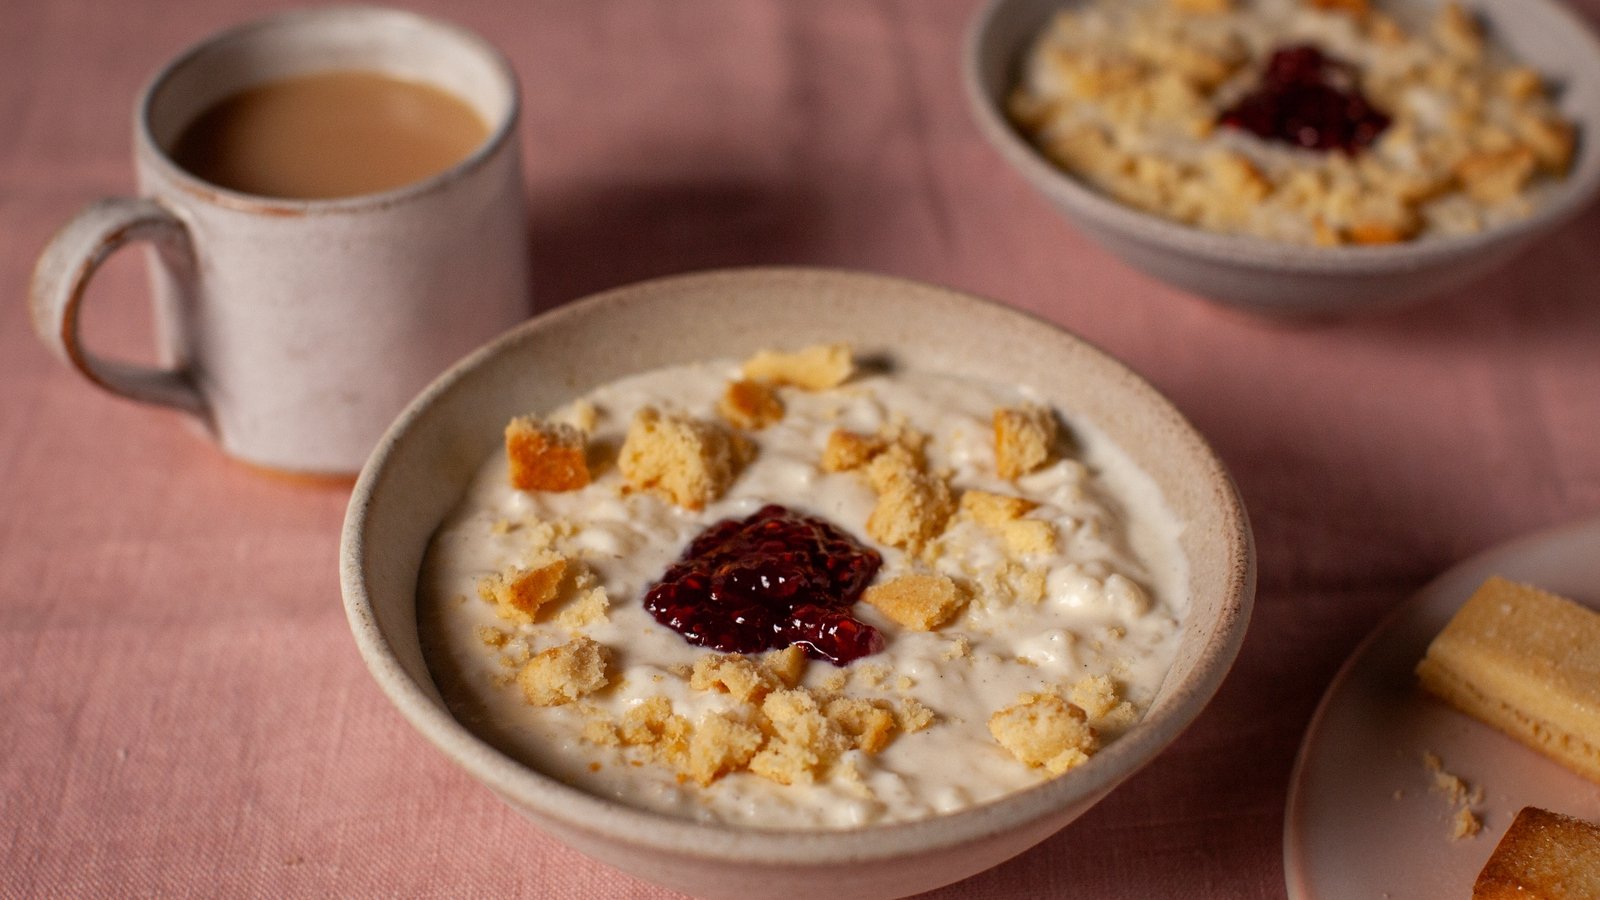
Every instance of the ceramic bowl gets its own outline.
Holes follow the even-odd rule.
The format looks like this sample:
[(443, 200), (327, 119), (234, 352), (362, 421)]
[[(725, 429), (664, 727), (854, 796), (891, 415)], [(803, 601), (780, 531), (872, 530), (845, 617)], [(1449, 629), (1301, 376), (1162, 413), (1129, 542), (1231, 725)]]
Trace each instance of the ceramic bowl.
[[(547, 832), (596, 859), (676, 890), (709, 897), (822, 896), (834, 899), (902, 896), (947, 884), (993, 866), (1051, 835), (1152, 759), (1199, 714), (1229, 669), (1245, 631), (1254, 591), (1254, 553), (1245, 513), (1228, 475), (1201, 437), (1164, 398), (1129, 369), (1070, 334), (1002, 306), (951, 291), (885, 277), (822, 270), (754, 269), (681, 276), (620, 288), (561, 307), (513, 330), (451, 368), (409, 406), (377, 447), (355, 486), (343, 533), (340, 570), (348, 617), (359, 649), (381, 689), (425, 738)], [(502, 754), (450, 716), (430, 675), (419, 644), (416, 589), (425, 546), (515, 414), (554, 407), (611, 379), (655, 367), (844, 338), (860, 352), (904, 365), (1034, 386), (1071, 418), (1095, 423), (1153, 477), (1181, 522), (1191, 601), (1176, 660), (1144, 720), (1069, 775), (975, 808), (916, 822), (828, 832), (764, 831), (702, 824), (628, 807), (566, 786)]]
[[(1529, 218), (1473, 235), (1425, 239), (1402, 244), (1365, 247), (1307, 247), (1204, 231), (1130, 208), (1082, 183), (1041, 155), (1005, 117), (1003, 101), (1014, 85), (1026, 50), (1055, 13), (1074, 5), (1075, 0), (992, 0), (971, 25), (963, 54), (963, 76), (971, 110), (988, 142), (1036, 189), (1077, 226), (1133, 267), (1183, 290), (1253, 312), (1280, 316), (1335, 315), (1396, 307), (1457, 289), (1499, 266), (1580, 211), (1600, 189), (1600, 45), (1584, 22), (1555, 0), (1461, 0), (1488, 23), (1492, 34), (1518, 58), (1531, 61), (1558, 87), (1562, 112), (1579, 125), (1578, 153), (1569, 176)], [(1403, 6), (1435, 5), (1425, 0), (1404, 0)]]

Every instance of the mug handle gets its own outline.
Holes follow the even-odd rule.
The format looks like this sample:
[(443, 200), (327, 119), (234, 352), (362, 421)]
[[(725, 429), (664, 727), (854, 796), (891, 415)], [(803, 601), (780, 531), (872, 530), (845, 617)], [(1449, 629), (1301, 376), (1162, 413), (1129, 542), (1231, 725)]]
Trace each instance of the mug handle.
[(154, 199), (101, 199), (87, 206), (53, 237), (38, 261), (31, 284), (30, 303), (34, 327), (41, 340), (56, 355), (90, 381), (106, 391), (135, 401), (171, 407), (208, 420), (207, 406), (188, 369), (162, 369), (100, 358), (82, 346), (79, 333), (79, 309), (90, 277), (113, 252), (132, 241), (150, 240), (163, 253), (179, 254), (192, 272), (193, 254), (187, 228), (178, 217)]

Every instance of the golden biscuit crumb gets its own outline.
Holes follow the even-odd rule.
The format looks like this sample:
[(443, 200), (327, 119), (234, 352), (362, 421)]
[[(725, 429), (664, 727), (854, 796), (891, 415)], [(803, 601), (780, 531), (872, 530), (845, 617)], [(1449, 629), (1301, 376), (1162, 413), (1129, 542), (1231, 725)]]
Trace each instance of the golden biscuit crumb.
[(971, 642), (965, 635), (955, 637), (946, 647), (941, 655), (942, 659), (949, 661), (971, 656)]
[(1084, 711), (1054, 694), (1023, 693), (1015, 703), (993, 714), (988, 723), (990, 732), (998, 743), (1027, 765), (1047, 768), (1052, 774), (1059, 775), (1087, 761), (1096, 748), (1097, 733), (1087, 723)]
[(482, 599), (495, 605), (497, 614), (510, 621), (527, 624), (534, 623), (538, 610), (558, 595), (562, 580), (567, 570), (567, 560), (557, 557), (538, 565), (530, 567), (514, 567), (506, 571), (481, 578), (477, 583), (477, 590)]
[(1009, 552), (1014, 555), (1035, 554), (1046, 554), (1055, 552), (1056, 534), (1054, 526), (1050, 522), (1034, 519), (1026, 519), (1004, 523), (999, 530)]
[(504, 535), (516, 530), (520, 525), (503, 518), (498, 518), (492, 522), (490, 528), (491, 534), (497, 535)]
[(1456, 813), (1452, 820), (1452, 840), (1459, 840), (1472, 837), (1478, 834), (1482, 826), (1481, 820), (1467, 807), (1463, 806), (1456, 809)]
[(828, 435), (822, 458), (822, 469), (827, 472), (837, 472), (854, 470), (863, 467), (887, 447), (887, 442), (877, 436), (864, 435), (843, 429), (836, 429)]
[(936, 721), (936, 714), (928, 707), (913, 697), (902, 697), (898, 701), (895, 711), (897, 720), (901, 730), (907, 733), (914, 733), (924, 730)]
[(840, 731), (853, 739), (856, 748), (868, 754), (877, 754), (891, 741), (897, 722), (892, 707), (887, 701), (858, 698), (836, 698), (827, 702), (824, 708), (825, 715)]
[(1054, 415), (1048, 408), (1037, 405), (995, 409), (993, 423), (997, 475), (1010, 481), (1035, 470), (1046, 463), (1050, 458), (1057, 439), (1057, 425)]
[(841, 670), (833, 672), (824, 679), (821, 685), (821, 690), (831, 693), (837, 693), (843, 691), (846, 687), (848, 682), (849, 676), (847, 672)]
[(698, 420), (682, 415), (661, 413), (650, 406), (636, 412), (621, 449), (618, 464), (627, 483), (635, 489), (658, 491), (678, 506), (697, 511), (720, 497), (737, 475), (749, 451), (749, 445), (718, 423)]
[(880, 688), (890, 675), (891, 671), (886, 665), (879, 663), (870, 663), (857, 666), (853, 677), (862, 685), (867, 688)]
[(748, 430), (758, 430), (782, 419), (786, 408), (771, 386), (766, 383), (748, 380), (735, 380), (728, 384), (718, 404), (719, 412), (725, 420), (736, 427)]
[(883, 583), (870, 585), (862, 595), (862, 600), (877, 609), (897, 624), (916, 631), (932, 631), (947, 623), (967, 603), (967, 593), (949, 577), (938, 574), (906, 574)]
[(607, 621), (610, 602), (608, 596), (603, 587), (595, 587), (583, 593), (579, 600), (565, 609), (558, 615), (557, 620), (564, 627), (574, 630)]
[(962, 514), (987, 527), (999, 529), (1009, 522), (1014, 521), (1036, 508), (1038, 504), (1024, 498), (999, 494), (978, 490), (966, 490), (961, 496), (959, 507)]
[(572, 702), (604, 686), (607, 682), (607, 648), (586, 636), (577, 636), (567, 643), (550, 648), (534, 656), (516, 675), (528, 703), (537, 706), (556, 706)]
[(854, 372), (854, 363), (847, 344), (813, 345), (792, 353), (764, 350), (759, 352), (744, 363), (741, 373), (748, 379), (792, 386), (811, 391), (819, 391), (834, 387), (846, 381)]
[(1115, 682), (1107, 675), (1085, 676), (1072, 686), (1069, 697), (1072, 703), (1080, 707), (1092, 720), (1103, 717), (1115, 708), (1120, 698)]
[(511, 420), (505, 430), (505, 440), (509, 463), (509, 479), (512, 486), (520, 490), (561, 492), (579, 489), (591, 483), (583, 434), (572, 426), (564, 423), (545, 423), (532, 416), (520, 416)]
[(808, 783), (853, 745), (853, 741), (822, 713), (816, 700), (809, 692), (797, 689), (776, 691), (768, 695), (761, 708), (773, 730), (774, 736), (749, 762), (750, 771), (783, 784)]
[(484, 646), (494, 649), (502, 648), (511, 638), (510, 633), (501, 629), (489, 626), (478, 626), (475, 630), (475, 634)]
[(917, 552), (943, 531), (953, 511), (953, 503), (948, 483), (944, 477), (927, 472), (913, 453), (897, 443), (875, 457), (867, 468), (868, 481), (879, 495), (866, 523), (866, 531), (869, 536), (886, 544)]
[(784, 685), (773, 672), (739, 653), (710, 652), (695, 660), (689, 684), (695, 690), (724, 692), (741, 702), (759, 703), (769, 692)]
[(1481, 822), (1470, 807), (1482, 801), (1482, 790), (1469, 785), (1466, 781), (1445, 769), (1441, 758), (1433, 751), (1424, 751), (1423, 756), (1424, 767), (1432, 774), (1431, 790), (1444, 795), (1449, 803), (1455, 808), (1451, 823), (1451, 839), (1456, 840), (1475, 836), (1481, 828)]
[(798, 645), (791, 645), (787, 648), (767, 653), (761, 661), (762, 666), (785, 687), (792, 688), (798, 685), (803, 677), (809, 661), (803, 649)]
[(689, 739), (683, 773), (703, 786), (730, 772), (740, 769), (747, 765), (762, 743), (764, 737), (758, 729), (720, 713), (711, 713), (702, 718), (693, 729)]
[(686, 719), (673, 713), (670, 701), (666, 697), (654, 696), (639, 702), (625, 712), (617, 728), (621, 740), (625, 745), (652, 748), (662, 762), (676, 767), (686, 756), (688, 751), (689, 725)]

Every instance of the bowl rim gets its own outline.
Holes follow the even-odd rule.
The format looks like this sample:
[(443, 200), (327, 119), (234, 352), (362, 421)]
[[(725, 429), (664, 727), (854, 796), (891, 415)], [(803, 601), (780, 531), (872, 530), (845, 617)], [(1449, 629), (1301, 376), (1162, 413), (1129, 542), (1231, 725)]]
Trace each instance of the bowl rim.
[[(394, 421), (365, 465), (353, 489), (341, 535), (340, 578), (347, 618), (357, 647), (375, 681), (401, 714), (431, 743), (507, 801), (569, 829), (655, 851), (704, 860), (786, 866), (804, 866), (872, 862), (940, 850), (1024, 827), (1080, 803), (1093, 802), (1150, 762), (1195, 720), (1226, 678), (1243, 641), (1253, 607), (1256, 579), (1254, 540), (1239, 492), (1212, 448), (1165, 397), (1123, 363), (1068, 330), (1020, 310), (968, 293), (903, 278), (832, 268), (808, 267), (752, 267), (710, 270), (656, 278), (601, 291), (533, 317), (464, 357), (423, 390)], [(563, 784), (502, 753), (458, 721), (409, 676), (376, 620), (366, 585), (366, 532), (379, 490), (398, 448), (436, 405), (499, 357), (540, 333), (579, 317), (598, 315), (665, 289), (702, 290), (763, 283), (773, 279), (799, 279), (857, 292), (886, 287), (936, 294), (1048, 332), (1124, 376), (1193, 447), (1222, 506), (1227, 585), (1217, 629), (1199, 649), (1187, 682), (1175, 688), (1164, 715), (1143, 721), (1067, 778), (1053, 779), (973, 807), (907, 822), (827, 830), (765, 829), (695, 821), (618, 803)]]
[[(1315, 247), (1210, 231), (1136, 209), (1099, 192), (1048, 160), (1016, 130), (984, 85), (984, 70), (992, 61), (985, 53), (986, 37), (1013, 6), (1038, 0), (988, 0), (968, 25), (961, 52), (962, 81), (969, 109), (985, 139), (1037, 190), (1062, 204), (1070, 214), (1181, 253), (1213, 262), (1248, 266), (1279, 273), (1336, 274), (1383, 274), (1419, 270), (1476, 254), (1498, 244), (1524, 241), (1563, 224), (1585, 209), (1600, 191), (1600, 163), (1580, 175), (1575, 158), (1572, 175), (1526, 217), (1467, 235), (1442, 236), (1388, 245)], [(1575, 41), (1586, 44), (1588, 80), (1600, 92), (1600, 38), (1586, 20), (1556, 0), (1516, 0), (1517, 16), (1545, 17)], [(1591, 122), (1580, 121), (1579, 157), (1600, 155), (1600, 116)], [(1504, 0), (1478, 0), (1474, 10), (1492, 20), (1503, 13)], [(1055, 0), (1060, 10), (1082, 4), (1086, 0)], [(1013, 71), (1017, 60), (1005, 63)]]

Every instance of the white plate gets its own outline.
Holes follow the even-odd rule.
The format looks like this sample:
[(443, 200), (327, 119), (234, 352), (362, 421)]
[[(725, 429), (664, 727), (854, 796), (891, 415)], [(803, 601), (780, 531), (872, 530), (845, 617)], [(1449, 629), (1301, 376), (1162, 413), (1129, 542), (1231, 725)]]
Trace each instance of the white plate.
[[(1285, 877), (1292, 900), (1469, 897), (1474, 880), (1517, 810), (1533, 805), (1600, 821), (1600, 786), (1579, 777), (1538, 753), (1423, 693), (1412, 671), (1431, 640), (1480, 583), (1493, 574), (1536, 585), (1600, 609), (1600, 518), (1526, 537), (1470, 559), (1443, 574), (1395, 612), (1358, 647), (1333, 680), (1306, 732), (1290, 783), (1284, 831)], [(1483, 831), (1473, 839), (1451, 840), (1452, 805), (1446, 795), (1430, 789), (1432, 775), (1422, 762), (1425, 751), (1439, 755), (1446, 769), (1482, 790), (1482, 801), (1472, 806), (1483, 820)]]

